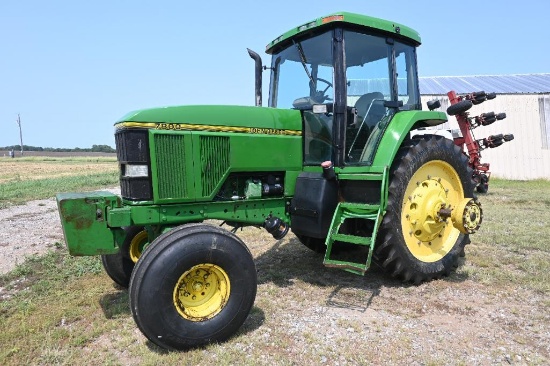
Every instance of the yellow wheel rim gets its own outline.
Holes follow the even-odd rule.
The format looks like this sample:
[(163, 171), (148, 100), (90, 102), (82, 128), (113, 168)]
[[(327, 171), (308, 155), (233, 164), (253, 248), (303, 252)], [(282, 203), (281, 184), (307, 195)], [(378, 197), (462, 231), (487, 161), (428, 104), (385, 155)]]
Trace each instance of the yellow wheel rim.
[(453, 166), (443, 161), (435, 160), (427, 163), (419, 168), (408, 183), (403, 199), (401, 221), (404, 239), (411, 254), (421, 261), (426, 262), (435, 262), (441, 259), (452, 250), (460, 234), (459, 230), (454, 227), (451, 218), (451, 212), (464, 201), (464, 191), (459, 177)]
[(129, 252), (130, 259), (136, 264), (142, 252), (145, 245), (148, 241), (148, 234), (146, 230), (143, 230), (136, 234), (132, 239), (130, 243)]
[(203, 321), (214, 317), (226, 306), (230, 293), (230, 282), (226, 272), (220, 267), (216, 265), (206, 263), (194, 266), (183, 274), (179, 279), (174, 288), (173, 297), (174, 305), (180, 315), (186, 319), (193, 321)]

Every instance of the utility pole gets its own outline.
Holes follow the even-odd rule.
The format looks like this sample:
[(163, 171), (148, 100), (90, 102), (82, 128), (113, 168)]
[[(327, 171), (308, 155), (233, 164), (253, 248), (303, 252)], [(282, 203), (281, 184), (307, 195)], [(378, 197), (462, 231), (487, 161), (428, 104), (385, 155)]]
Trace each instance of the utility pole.
[(23, 157), (23, 147), (22, 130), (21, 125), (20, 114), (18, 114), (17, 123), (19, 127), (20, 137), (21, 157), (22, 155)]

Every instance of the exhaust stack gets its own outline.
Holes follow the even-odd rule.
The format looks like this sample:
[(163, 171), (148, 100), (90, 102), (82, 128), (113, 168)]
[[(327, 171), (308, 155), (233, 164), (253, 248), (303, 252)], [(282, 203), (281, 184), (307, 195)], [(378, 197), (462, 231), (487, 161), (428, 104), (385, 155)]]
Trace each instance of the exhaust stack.
[(262, 61), (260, 55), (255, 52), (247, 48), (248, 53), (251, 58), (255, 61), (255, 106), (262, 106)]

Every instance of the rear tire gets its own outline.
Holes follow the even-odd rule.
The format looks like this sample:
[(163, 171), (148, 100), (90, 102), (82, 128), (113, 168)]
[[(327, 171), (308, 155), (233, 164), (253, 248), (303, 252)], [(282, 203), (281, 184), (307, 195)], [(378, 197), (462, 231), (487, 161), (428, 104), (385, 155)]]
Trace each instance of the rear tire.
[(443, 221), (433, 212), (439, 212), (442, 201), (453, 207), (466, 197), (473, 197), (472, 171), (467, 164), (467, 158), (452, 141), (436, 136), (411, 141), (411, 146), (401, 148), (395, 159), (391, 170), (387, 212), (380, 227), (375, 254), (375, 261), (393, 276), (415, 284), (448, 275), (457, 265), (458, 258), (469, 238), (453, 226), (449, 219)]
[(235, 235), (221, 228), (202, 224), (188, 224), (176, 228), (158, 237), (143, 253), (135, 268), (131, 279), (129, 292), (132, 315), (140, 330), (150, 341), (163, 348), (174, 350), (183, 350), (227, 339), (237, 331), (246, 319), (255, 300), (257, 281), (257, 274), (252, 256), (245, 244)]

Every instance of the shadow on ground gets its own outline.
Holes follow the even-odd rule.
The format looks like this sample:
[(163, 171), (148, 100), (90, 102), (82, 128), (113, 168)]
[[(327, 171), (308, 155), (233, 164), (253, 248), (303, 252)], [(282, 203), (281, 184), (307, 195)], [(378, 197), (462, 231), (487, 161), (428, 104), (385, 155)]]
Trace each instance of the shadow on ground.
[[(328, 268), (323, 265), (323, 254), (317, 253), (307, 248), (296, 238), (292, 238), (278, 241), (269, 249), (255, 258), (259, 284), (272, 283), (279, 287), (291, 287), (296, 279), (319, 287), (335, 287), (326, 300), (327, 306), (350, 309), (363, 312), (369, 307), (382, 288), (407, 287), (416, 287), (393, 278), (379, 267), (373, 263), (363, 277), (340, 269)], [(467, 279), (467, 274), (454, 272), (441, 280), (452, 282), (461, 282)], [(366, 302), (362, 299), (359, 303), (354, 296), (355, 290), (359, 290), (363, 293), (370, 293)], [(459, 261), (459, 266), (465, 264), (462, 257)], [(352, 251), (351, 256), (357, 255)], [(356, 257), (354, 261), (358, 261)]]
[(113, 283), (113, 286), (117, 291), (113, 293), (109, 293), (104, 295), (100, 298), (99, 303), (101, 307), (106, 319), (111, 319), (115, 318), (119, 316), (126, 316), (131, 315), (129, 304), (128, 290), (121, 287)]

